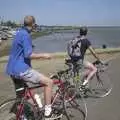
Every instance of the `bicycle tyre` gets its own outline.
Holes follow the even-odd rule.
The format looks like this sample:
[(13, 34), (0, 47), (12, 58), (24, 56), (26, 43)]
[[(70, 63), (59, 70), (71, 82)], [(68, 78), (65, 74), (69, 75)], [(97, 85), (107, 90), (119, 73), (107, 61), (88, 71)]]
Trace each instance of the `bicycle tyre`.
[(112, 89), (112, 85), (107, 71), (103, 71), (105, 72), (100, 72), (96, 73), (96, 76), (91, 80), (90, 80), (86, 94), (88, 97), (98, 98), (102, 98), (109, 95), (111, 93)]
[[(87, 107), (86, 103), (84, 99), (80, 94), (80, 93), (77, 92), (75, 86), (69, 86), (65, 92), (64, 97), (64, 108), (65, 106), (67, 116), (69, 116), (69, 120), (86, 120), (87, 116)], [(71, 92), (72, 91), (74, 92)]]
[[(13, 98), (5, 101), (1, 104), (0, 105), (0, 119), (3, 120), (16, 120), (17, 107), (19, 103), (20, 104), (21, 103), (21, 99), (15, 98)], [(33, 112), (34, 111), (28, 111), (30, 112), (26, 111), (27, 113), (28, 114), (24, 113), (25, 117), (26, 115), (27, 120), (36, 120)], [(26, 102), (24, 102), (24, 107), (23, 111), (25, 109), (27, 109), (25, 107), (28, 107), (29, 106), (31, 110), (32, 110), (32, 106), (33, 107), (30, 103)], [(20, 117), (19, 119), (21, 120)]]
[[(55, 91), (60, 93), (59, 94), (57, 98), (56, 96), (56, 101), (55, 102), (52, 106), (52, 115), (54, 119), (55, 117), (55, 120), (70, 120), (66, 112), (66, 110), (64, 106), (65, 106), (64, 99), (64, 90), (61, 91), (61, 89), (59, 89)], [(57, 94), (56, 92), (55, 94)]]

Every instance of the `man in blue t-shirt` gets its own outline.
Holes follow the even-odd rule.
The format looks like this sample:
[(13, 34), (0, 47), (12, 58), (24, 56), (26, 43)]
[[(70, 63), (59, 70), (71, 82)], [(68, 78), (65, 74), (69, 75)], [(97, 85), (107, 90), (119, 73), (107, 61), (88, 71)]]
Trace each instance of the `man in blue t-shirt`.
[(37, 83), (42, 83), (46, 85), (45, 90), (44, 88), (45, 105), (45, 116), (50, 116), (51, 112), (51, 103), (52, 85), (52, 80), (35, 70), (31, 68), (31, 59), (41, 59), (39, 58), (50, 59), (51, 57), (51, 55), (46, 53), (44, 54), (39, 54), (33, 53), (32, 48), (32, 41), (31, 36), (30, 34), (33, 29), (35, 25), (35, 18), (32, 16), (26, 16), (24, 19), (24, 27), (21, 28), (17, 31), (12, 44), (12, 47), (8, 62), (6, 70), (8, 74), (9, 75), (13, 77), (11, 78), (20, 78), (20, 79), (28, 82)]

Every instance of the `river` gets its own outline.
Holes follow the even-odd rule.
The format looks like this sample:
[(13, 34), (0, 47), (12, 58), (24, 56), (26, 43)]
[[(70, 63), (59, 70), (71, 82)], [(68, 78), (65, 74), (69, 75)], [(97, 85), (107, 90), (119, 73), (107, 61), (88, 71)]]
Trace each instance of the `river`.
[[(66, 47), (69, 40), (73, 39), (75, 36), (79, 35), (79, 30), (71, 30), (67, 31), (62, 31), (59, 33), (54, 33), (47, 36), (43, 36), (38, 38), (33, 41), (33, 43), (35, 46), (34, 51), (41, 52), (64, 52), (66, 51)], [(107, 45), (107, 47), (120, 47), (120, 27), (92, 27), (88, 28), (89, 32), (88, 30), (88, 36), (87, 36), (88, 38), (91, 42), (93, 46), (93, 47), (98, 48), (102, 47), (103, 44)]]

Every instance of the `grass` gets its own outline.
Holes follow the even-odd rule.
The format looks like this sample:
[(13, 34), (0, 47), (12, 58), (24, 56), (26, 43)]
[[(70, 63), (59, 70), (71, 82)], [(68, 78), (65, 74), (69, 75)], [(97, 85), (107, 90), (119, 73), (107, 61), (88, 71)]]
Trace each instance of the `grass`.
[(10, 39), (6, 40), (8, 41), (3, 41), (1, 46), (0, 47), (0, 57), (8, 55), (9, 52), (11, 47), (12, 40)]
[[(53, 73), (62, 69), (66, 68), (65, 64), (63, 63), (65, 62), (64, 59), (66, 58), (60, 57), (62, 58), (57, 58), (49, 60), (32, 60), (32, 64), (33, 68), (37, 70), (42, 73), (49, 75)], [(120, 53), (103, 53), (105, 54), (101, 54), (99, 55), (102, 60), (114, 59), (115, 58), (119, 56), (120, 56)], [(4, 57), (0, 59), (0, 73), (2, 72), (3, 74), (4, 70), (3, 68), (5, 68), (7, 61), (7, 57)], [(93, 56), (89, 55), (86, 55), (85, 59), (90, 61), (93, 62), (95, 60)]]
[[(99, 49), (95, 49), (96, 53), (98, 54), (102, 54), (106, 53), (110, 54), (115, 53), (120, 53), (120, 48), (105, 48), (107, 49), (97, 48)], [(62, 58), (67, 57), (67, 53), (63, 52), (57, 52), (53, 54), (58, 58)], [(88, 55), (91, 55), (90, 51), (89, 50), (85, 53)]]
[[(100, 55), (101, 54), (102, 55), (107, 54), (111, 54), (111, 55), (119, 53), (118, 54), (120, 53), (120, 48), (108, 48), (106, 49), (95, 49), (96, 53)], [(64, 52), (55, 52), (57, 53), (53, 53), (53, 54), (57, 60), (58, 59), (61, 58), (59, 59), (63, 59), (69, 56), (66, 55), (68, 54)], [(1, 56), (0, 61), (0, 63), (4, 62), (8, 60), (8, 56)], [(89, 51), (87, 51), (86, 55), (90, 56), (91, 55)]]

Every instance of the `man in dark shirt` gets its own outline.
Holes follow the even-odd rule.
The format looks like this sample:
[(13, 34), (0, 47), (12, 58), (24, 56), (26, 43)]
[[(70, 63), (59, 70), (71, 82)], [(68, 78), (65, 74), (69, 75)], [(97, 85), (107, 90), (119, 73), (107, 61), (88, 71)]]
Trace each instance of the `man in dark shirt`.
[(81, 27), (80, 30), (80, 36), (79, 36), (73, 40), (71, 41), (69, 41), (71, 42), (67, 45), (70, 46), (70, 44), (73, 44), (71, 45), (75, 47), (71, 48), (74, 50), (71, 50), (73, 52), (69, 52), (70, 50), (70, 49), (68, 46), (69, 51), (68, 49), (68, 55), (70, 56), (71, 60), (75, 62), (82, 61), (83, 64), (86, 69), (87, 67), (87, 71), (83, 74), (88, 77), (84, 80), (83, 85), (86, 85), (88, 82), (96, 72), (97, 70), (97, 68), (91, 63), (87, 61), (84, 61), (84, 57), (87, 49), (89, 49), (93, 56), (99, 61), (100, 61), (99, 57), (97, 56), (94, 50), (91, 45), (91, 43), (87, 38), (86, 36), (88, 31), (87, 28), (88, 27)]

